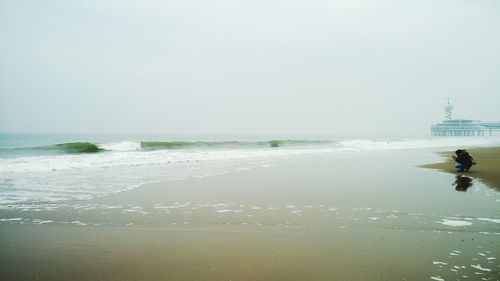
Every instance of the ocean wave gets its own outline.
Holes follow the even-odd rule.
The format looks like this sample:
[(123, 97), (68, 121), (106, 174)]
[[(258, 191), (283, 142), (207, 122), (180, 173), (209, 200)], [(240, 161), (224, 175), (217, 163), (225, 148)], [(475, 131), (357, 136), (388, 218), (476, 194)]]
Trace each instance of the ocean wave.
[(405, 149), (436, 148), (448, 149), (462, 147), (500, 145), (500, 139), (443, 139), (383, 140), (379, 141), (364, 139), (355, 139), (340, 141), (307, 141), (295, 140), (248, 142), (147, 142), (131, 142), (127, 141), (101, 144), (85, 143), (72, 143), (53, 145), (64, 153), (44, 155), (23, 155), (18, 157), (0, 158), (0, 173), (5, 172), (35, 172), (74, 169), (99, 168), (107, 168), (119, 166), (130, 166), (153, 165), (168, 163), (196, 161), (238, 159), (248, 159), (258, 157), (276, 157), (288, 155), (323, 154), (354, 151), (399, 150)]
[(0, 148), (0, 159), (11, 158), (27, 157), (44, 156), (55, 156), (63, 154), (80, 154), (95, 153), (100, 152), (105, 150), (96, 144), (88, 142), (72, 142), (70, 143), (63, 143), (50, 145), (30, 147)]
[(500, 138), (496, 137), (476, 138), (436, 138), (379, 140), (367, 139), (327, 140), (296, 140), (292, 139), (260, 141), (137, 141), (101, 142), (72, 142), (50, 145), (34, 147), (8, 148), (0, 148), (0, 160), (4, 155), (18, 157), (51, 155), (72, 154), (82, 154), (104, 152), (120, 152), (141, 151), (143, 152), (165, 150), (177, 150), (181, 151), (198, 150), (254, 149), (277, 148), (285, 148), (296, 149), (305, 148), (310, 149), (325, 148), (347, 150), (394, 150), (401, 149), (463, 147), (496, 145), (500, 145)]
[(142, 141), (138, 142), (132, 141), (125, 141), (104, 143), (90, 142), (70, 142), (51, 145), (31, 147), (9, 148), (0, 148), (0, 152), (4, 154), (26, 155), (31, 152), (35, 155), (43, 155), (44, 151), (48, 155), (67, 153), (71, 154), (78, 153), (92, 153), (108, 151), (136, 151), (141, 150), (145, 151), (160, 150), (191, 149), (217, 149), (260, 148), (272, 147), (273, 148), (288, 146), (292, 147), (336, 144), (331, 140), (270, 140), (268, 141), (256, 141), (252, 142), (248, 141)]
[(199, 141), (142, 141), (140, 144), (140, 149), (145, 150), (178, 149), (195, 148), (249, 148), (254, 147), (259, 148), (264, 147), (268, 147), (297, 146), (305, 146), (323, 144), (330, 144), (334, 142), (330, 140), (270, 140), (268, 141), (245, 142), (243, 141), (219, 141), (215, 142)]
[(487, 146), (500, 145), (500, 138), (496, 137), (470, 138), (472, 137), (453, 137), (449, 138), (433, 138), (411, 139), (380, 140), (360, 139), (353, 139), (340, 141), (339, 144), (343, 147), (362, 151), (385, 150), (398, 150), (409, 149), (432, 148), (449, 148), (470, 147)]
[(269, 148), (263, 149), (243, 149), (205, 149), (201, 150), (189, 149), (183, 150), (179, 149), (173, 150), (127, 151), (119, 151), (104, 153), (69, 154), (57, 155), (48, 155), (0, 159), (0, 175), (3, 173), (16, 173), (47, 172), (54, 171), (111, 168), (122, 166), (148, 166), (172, 163), (211, 161), (221, 161), (235, 159), (244, 159), (278, 157), (288, 155), (297, 155), (317, 153), (327, 153), (333, 151), (329, 148), (321, 149), (320, 148), (274, 149)]
[(78, 142), (65, 143), (35, 148), (22, 148), (24, 152), (13, 157), (2, 157), (0, 148), (0, 179), (5, 179), (0, 184), (0, 203), (46, 200), (53, 201), (75, 199), (84, 199), (91, 195), (107, 194), (128, 186), (149, 182), (215, 174), (233, 171), (240, 168), (258, 166), (262, 163), (284, 163), (301, 155), (329, 156), (351, 151), (355, 152), (431, 148), (443, 150), (456, 148), (500, 145), (500, 138), (427, 138), (421, 139), (381, 140), (355, 139), (337, 141), (329, 140), (278, 140), (249, 142), (235, 141), (210, 142), (204, 141), (174, 141), (142, 142), (126, 141), (102, 143)]
[(93, 153), (101, 151), (102, 149), (97, 146), (96, 144), (88, 142), (74, 142), (72, 143), (67, 143), (57, 144), (52, 147), (59, 149), (60, 149), (68, 153)]
[(140, 150), (141, 148), (141, 144), (137, 142), (127, 141), (120, 141), (122, 142), (112, 143), (107, 143), (99, 144), (98, 147), (104, 150), (115, 151), (133, 151)]

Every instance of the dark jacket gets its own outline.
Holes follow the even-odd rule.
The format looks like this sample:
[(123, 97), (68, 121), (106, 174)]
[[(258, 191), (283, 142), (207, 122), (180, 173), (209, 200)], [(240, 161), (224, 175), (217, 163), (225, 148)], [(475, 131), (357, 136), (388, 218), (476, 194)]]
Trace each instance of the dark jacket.
[(464, 170), (467, 171), (471, 168), (474, 162), (472, 157), (464, 150), (457, 150), (456, 152), (457, 156), (456, 161), (457, 162), (463, 165)]

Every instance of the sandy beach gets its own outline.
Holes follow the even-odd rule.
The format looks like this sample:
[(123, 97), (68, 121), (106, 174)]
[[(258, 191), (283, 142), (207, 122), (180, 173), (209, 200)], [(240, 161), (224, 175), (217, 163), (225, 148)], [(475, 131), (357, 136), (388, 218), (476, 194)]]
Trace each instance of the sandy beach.
[[(416, 149), (404, 151), (351, 152), (324, 159), (311, 157), (295, 164), (258, 168), (222, 175), (144, 185), (132, 190), (94, 199), (55, 205), (48, 204), (36, 208), (4, 208), (0, 210), (0, 260), (0, 276), (2, 280), (393, 280), (453, 280), (457, 279), (484, 280), (498, 280), (500, 267), (499, 192), (475, 179), (466, 193), (454, 189), (455, 175), (417, 167), (426, 163), (436, 162), (440, 159), (433, 151)], [(470, 150), (479, 163), (473, 171), (479, 175), (485, 161), (477, 150)]]
[[(322, 1), (127, 1), (105, 0), (71, 1), (0, 1), (0, 260), (0, 281), (448, 281), (454, 280), (500, 281), (500, 36), (500, 1), (352, 1), (344, 0)], [(456, 149), (467, 149), (478, 163), (467, 172), (457, 172), (451, 156)], [(471, 164), (459, 157), (466, 170)]]
[(457, 172), (454, 168), (454, 160), (450, 157), (455, 153), (452, 151), (439, 153), (445, 158), (445, 162), (424, 165), (421, 167), (436, 169), (457, 175), (469, 176), (476, 178), (493, 187), (500, 191), (500, 147), (489, 147), (487, 148), (479, 148), (467, 149), (477, 163), (471, 170), (465, 173)]

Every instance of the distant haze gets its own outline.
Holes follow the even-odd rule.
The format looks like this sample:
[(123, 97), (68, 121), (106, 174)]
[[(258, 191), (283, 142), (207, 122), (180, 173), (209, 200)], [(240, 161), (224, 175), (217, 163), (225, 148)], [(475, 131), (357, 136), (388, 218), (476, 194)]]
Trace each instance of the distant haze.
[(311, 0), (303, 1), (251, 0), (246, 1), (230, 0), (112, 1), (108, 0), (78, 1), (0, 0), (0, 132), (137, 132), (229, 134), (428, 134), (430, 125), (443, 119), (443, 107), (448, 96), (455, 105), (455, 117), (500, 121), (500, 1), (400, 1)]

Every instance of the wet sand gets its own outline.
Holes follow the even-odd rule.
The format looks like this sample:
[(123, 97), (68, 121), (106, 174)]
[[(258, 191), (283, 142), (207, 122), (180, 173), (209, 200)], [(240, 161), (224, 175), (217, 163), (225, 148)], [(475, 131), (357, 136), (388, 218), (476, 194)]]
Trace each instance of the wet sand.
[(436, 169), (458, 175), (470, 176), (478, 179), (500, 191), (500, 147), (491, 147), (487, 148), (477, 148), (467, 149), (472, 157), (474, 158), (477, 164), (471, 168), (471, 170), (467, 172), (457, 172), (454, 166), (454, 161), (451, 157), (455, 152), (441, 152), (440, 154), (444, 157), (446, 161), (438, 163), (424, 165), (421, 167)]
[(455, 175), (416, 167), (439, 159), (430, 151), (388, 151), (344, 154), (327, 159), (309, 159), (301, 164), (273, 167), (265, 167), (224, 175), (145, 185), (133, 190), (91, 200), (52, 205), (0, 209), (0, 279), (5, 280), (432, 280), (479, 279), (498, 280), (500, 266), (499, 192), (475, 180), (467, 192), (457, 192), (453, 185)]

